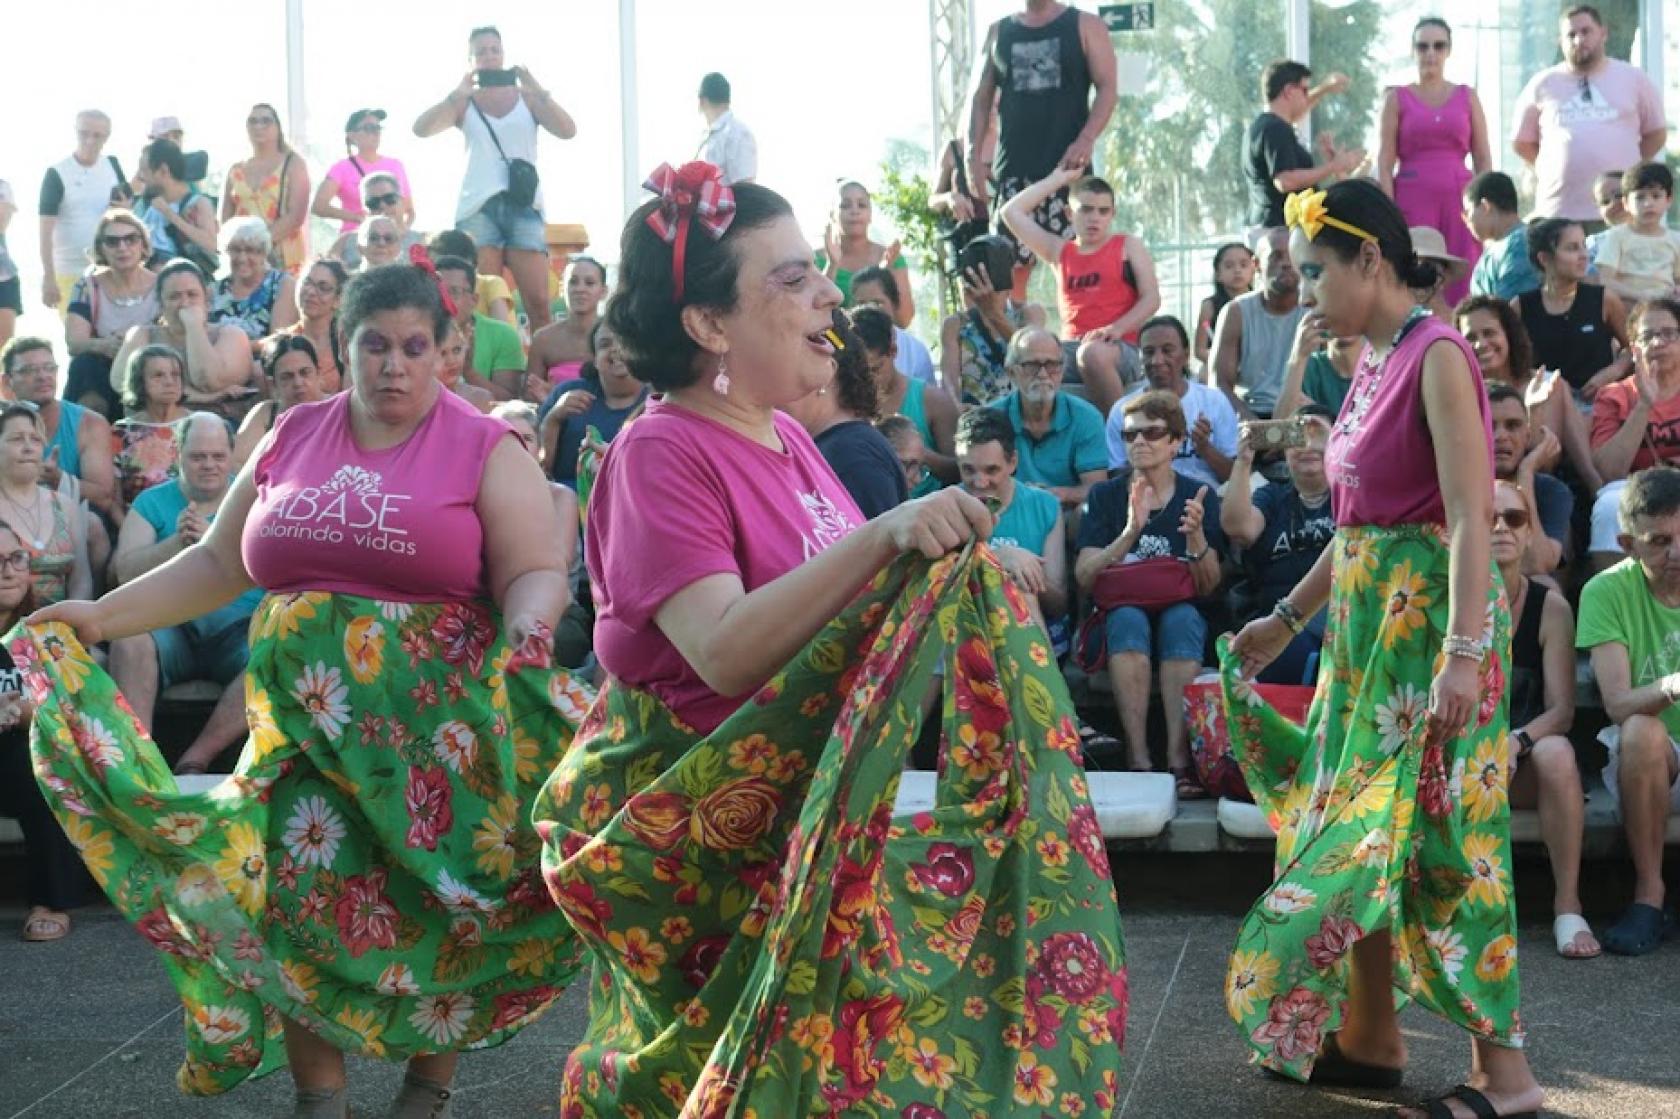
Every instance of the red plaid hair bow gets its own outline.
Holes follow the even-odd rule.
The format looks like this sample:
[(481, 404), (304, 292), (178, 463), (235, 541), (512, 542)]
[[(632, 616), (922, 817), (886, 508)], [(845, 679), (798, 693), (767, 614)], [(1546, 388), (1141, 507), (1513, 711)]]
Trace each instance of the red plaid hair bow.
[(443, 306), (452, 319), (458, 315), (458, 309), (442, 280), (429, 254), (422, 244), (414, 244), (409, 247), (409, 262), (432, 279), (437, 286)]
[(663, 162), (645, 181), (644, 187), (660, 196), (660, 204), (646, 218), (648, 226), (664, 241), (673, 246), (672, 267), (674, 286), (673, 301), (680, 302), (683, 296), (686, 240), (690, 221), (697, 220), (703, 230), (714, 240), (720, 239), (733, 221), (735, 209), (734, 195), (717, 166), (703, 161), (692, 161), (675, 170)]

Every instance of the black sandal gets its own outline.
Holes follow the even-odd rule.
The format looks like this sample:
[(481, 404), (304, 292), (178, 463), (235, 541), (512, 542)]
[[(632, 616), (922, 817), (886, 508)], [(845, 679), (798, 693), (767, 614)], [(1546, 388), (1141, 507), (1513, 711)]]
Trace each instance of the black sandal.
[[(1391, 1090), (1402, 1086), (1404, 1069), (1365, 1063), (1348, 1058), (1341, 1052), (1335, 1033), (1326, 1037), (1322, 1051), (1317, 1055), (1308, 1083), (1317, 1086), (1345, 1088), (1361, 1090)], [(1268, 1067), (1265, 1071), (1276, 1079), (1288, 1079)]]
[(1456, 1100), (1469, 1107), (1476, 1119), (1537, 1119), (1539, 1113), (1532, 1110), (1501, 1115), (1484, 1094), (1466, 1085), (1460, 1085), (1443, 1095), (1429, 1099), (1418, 1105), (1426, 1109), (1427, 1119), (1456, 1119), (1448, 1104), (1452, 1100)]

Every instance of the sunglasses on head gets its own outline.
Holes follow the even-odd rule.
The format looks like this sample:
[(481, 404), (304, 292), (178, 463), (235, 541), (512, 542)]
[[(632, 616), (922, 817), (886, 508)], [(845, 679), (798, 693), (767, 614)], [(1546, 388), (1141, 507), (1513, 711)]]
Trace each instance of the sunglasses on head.
[(366, 202), (367, 208), (380, 208), (398, 205), (402, 199), (401, 193), (391, 192), (368, 196)]
[(1158, 442), (1171, 437), (1171, 429), (1162, 423), (1134, 428), (1127, 428), (1122, 430), (1122, 438), (1125, 443), (1130, 444), (1141, 437), (1149, 442)]
[(1526, 527), (1529, 523), (1529, 515), (1527, 510), (1520, 509), (1496, 510), (1493, 515), (1493, 526), (1497, 527), (1502, 523), (1508, 528), (1514, 531)]

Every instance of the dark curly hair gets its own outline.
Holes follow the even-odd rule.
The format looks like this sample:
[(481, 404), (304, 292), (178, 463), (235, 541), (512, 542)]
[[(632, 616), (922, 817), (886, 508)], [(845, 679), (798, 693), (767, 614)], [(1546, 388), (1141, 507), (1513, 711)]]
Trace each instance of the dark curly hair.
[(416, 267), (406, 263), (394, 263), (377, 267), (353, 276), (345, 288), (339, 313), (339, 326), (344, 338), (353, 338), (363, 321), (375, 314), (402, 309), (412, 309), (428, 316), (432, 320), (434, 343), (442, 344), (452, 320), (444, 307), (437, 281)]
[(879, 410), (879, 398), (878, 389), (869, 367), (862, 339), (854, 329), (847, 315), (837, 311), (834, 316), (834, 328), (843, 342), (843, 347), (836, 355), (836, 376), (832, 384), (841, 408), (860, 419), (875, 420)]
[(740, 261), (737, 247), (743, 235), (793, 213), (790, 204), (776, 192), (757, 184), (743, 183), (733, 186), (736, 211), (729, 229), (717, 241), (692, 221), (686, 235), (683, 300), (674, 299), (673, 248), (652, 231), (645, 220), (660, 204), (655, 198), (639, 206), (628, 219), (621, 236), (619, 277), (606, 317), (633, 373), (659, 393), (687, 387), (702, 378), (701, 349), (685, 328), (681, 314), (686, 307), (702, 307), (727, 312), (737, 307)]
[(1454, 323), (1459, 325), (1461, 332), (1463, 322), (1472, 312), (1483, 311), (1490, 313), (1498, 320), (1505, 335), (1508, 354), (1508, 365), (1514, 377), (1520, 380), (1528, 377), (1535, 370), (1532, 344), (1519, 314), (1507, 301), (1491, 295), (1468, 296), (1454, 309)]

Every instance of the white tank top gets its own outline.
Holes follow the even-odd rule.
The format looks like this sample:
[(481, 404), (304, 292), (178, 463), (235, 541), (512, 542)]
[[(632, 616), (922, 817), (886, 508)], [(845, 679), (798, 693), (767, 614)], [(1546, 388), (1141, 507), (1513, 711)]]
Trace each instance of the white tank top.
[[(523, 159), (535, 164), (538, 124), (522, 97), (516, 101), (512, 110), (503, 117), (481, 112), (474, 105), (468, 104), (461, 123), (467, 154), (467, 164), (455, 219), (458, 223), (478, 212), (491, 199), (508, 188), (508, 174), (502, 153), (509, 159)], [(543, 196), (540, 186), (534, 204), (540, 215), (543, 209)], [(496, 131), (494, 141), (485, 121)], [(501, 153), (497, 150), (496, 141), (500, 141)]]

